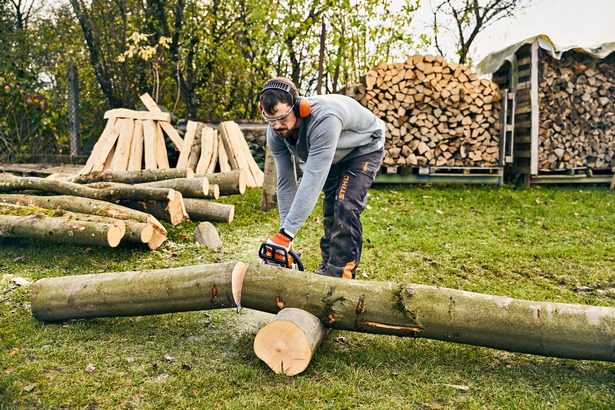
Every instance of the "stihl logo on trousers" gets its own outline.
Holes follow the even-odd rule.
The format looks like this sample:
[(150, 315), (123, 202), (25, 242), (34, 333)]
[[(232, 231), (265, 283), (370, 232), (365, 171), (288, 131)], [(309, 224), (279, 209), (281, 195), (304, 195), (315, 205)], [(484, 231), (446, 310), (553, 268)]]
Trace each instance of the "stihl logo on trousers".
[(341, 187), (338, 195), (338, 199), (343, 200), (345, 196), (345, 193), (347, 189), (350, 176), (349, 175), (345, 175), (343, 178)]

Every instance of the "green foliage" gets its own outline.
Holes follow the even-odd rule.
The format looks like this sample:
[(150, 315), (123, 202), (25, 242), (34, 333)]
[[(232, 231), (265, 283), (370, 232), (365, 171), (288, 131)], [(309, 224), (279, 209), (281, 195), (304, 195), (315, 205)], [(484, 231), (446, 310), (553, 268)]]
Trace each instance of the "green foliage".
[[(169, 229), (169, 239), (158, 251), (122, 247), (108, 249), (20, 240), (4, 241), (0, 249), (0, 406), (32, 408), (193, 408), (232, 409), (277, 407), (290, 409), (331, 408), (557, 409), (584, 408), (606, 409), (615, 407), (615, 367), (610, 363), (549, 358), (431, 340), (331, 331), (304, 373), (294, 377), (277, 376), (253, 353), (253, 338), (272, 315), (244, 309), (239, 316), (232, 310), (178, 313), (144, 317), (104, 318), (42, 324), (30, 316), (29, 302), (31, 282), (41, 278), (94, 273), (162, 268), (239, 260), (256, 263), (258, 245), (278, 227), (277, 211), (259, 212), (260, 189), (248, 189), (244, 196), (222, 197), (220, 201), (236, 205), (233, 223), (216, 225), (225, 246), (217, 252), (196, 245), (190, 240), (197, 224), (191, 221)], [(615, 307), (615, 197), (606, 187), (534, 187), (520, 190), (482, 186), (373, 186), (363, 220), (365, 244), (357, 281), (382, 280), (426, 284), (532, 300), (576, 303)], [(321, 234), (321, 210), (319, 205), (294, 241), (309, 271), (319, 264), (318, 241)]]

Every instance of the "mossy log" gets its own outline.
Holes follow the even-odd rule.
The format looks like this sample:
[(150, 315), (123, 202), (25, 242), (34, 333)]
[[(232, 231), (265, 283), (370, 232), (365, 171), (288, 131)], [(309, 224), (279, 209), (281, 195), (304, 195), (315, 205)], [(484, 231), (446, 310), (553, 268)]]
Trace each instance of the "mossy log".
[(75, 243), (80, 244), (113, 247), (118, 246), (125, 232), (124, 222), (118, 220), (111, 223), (97, 222), (49, 216), (40, 213), (35, 215), (20, 216), (6, 215), (0, 215), (0, 237), (19, 238), (27, 238), (59, 243)]
[(218, 222), (231, 223), (234, 217), (234, 205), (214, 202), (202, 199), (188, 198), (184, 198), (184, 204), (187, 212), (191, 220), (196, 221), (205, 221)]
[(147, 169), (135, 171), (114, 171), (110, 170), (106, 171), (96, 172), (75, 176), (69, 179), (71, 182), (83, 184), (98, 182), (112, 182), (130, 184), (144, 183), (169, 179), (180, 178), (192, 178), (194, 174), (193, 170), (188, 168), (175, 168), (173, 169)]
[[(258, 264), (247, 265), (243, 284), (231, 284), (233, 276), (237, 282), (242, 275), (235, 273), (237, 264), (216, 264), (128, 274), (128, 278), (163, 275), (161, 279), (136, 287), (130, 286), (122, 274), (101, 274), (42, 279), (33, 285), (32, 314), (39, 320), (53, 321), (84, 317), (144, 314), (132, 306), (136, 291), (142, 304), (151, 305), (151, 313), (170, 313), (175, 311), (187, 294), (199, 293), (201, 299), (211, 298), (212, 286), (201, 286), (198, 281), (215, 281), (218, 298), (236, 292), (235, 305), (275, 314), (287, 307), (302, 309), (316, 316), (326, 327), (361, 332), (425, 338), (480, 346), (511, 351), (566, 358), (611, 361), (615, 361), (615, 308), (522, 300), (417, 284), (373, 281), (345, 280)], [(212, 306), (203, 301), (192, 305), (190, 309)], [(100, 308), (109, 304), (122, 306), (124, 310)], [(109, 299), (106, 288), (114, 291), (113, 299)], [(194, 279), (184, 276), (184, 272), (191, 272)]]
[(238, 194), (243, 195), (246, 188), (246, 171), (238, 169), (232, 171), (212, 173), (196, 174), (195, 177), (205, 177), (209, 180), (210, 184), (219, 185), (220, 195), (224, 196)]
[[(161, 246), (167, 238), (166, 228), (152, 215), (144, 212), (105, 201), (80, 197), (64, 195), (41, 196), (22, 194), (1, 194), (0, 203), (5, 203), (47, 209), (71, 211), (77, 213), (95, 215), (122, 220), (126, 223), (126, 239), (143, 240), (149, 238), (146, 243), (150, 249), (154, 250)], [(151, 225), (151, 229), (146, 226)]]
[(184, 198), (207, 198), (209, 194), (210, 188), (209, 180), (205, 177), (200, 177), (198, 178), (181, 178), (169, 179), (158, 181), (137, 184), (137, 186), (165, 188), (170, 188), (181, 193)]

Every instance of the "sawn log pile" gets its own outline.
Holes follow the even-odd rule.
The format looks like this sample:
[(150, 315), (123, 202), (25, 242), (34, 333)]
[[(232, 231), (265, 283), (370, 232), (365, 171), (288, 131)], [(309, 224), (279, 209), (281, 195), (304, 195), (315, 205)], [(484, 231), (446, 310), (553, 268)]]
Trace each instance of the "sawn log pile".
[(500, 96), (499, 87), (489, 80), (481, 79), (465, 65), (448, 63), (442, 56), (416, 55), (401, 63), (382, 63), (368, 72), (361, 84), (348, 88), (346, 92), (385, 121), (387, 129), (384, 166), (437, 166), (460, 167), (490, 167), (499, 165), (499, 136)]
[(540, 55), (539, 84), (539, 139), (538, 170), (566, 170), (582, 167), (594, 169), (609, 169), (615, 167), (615, 84), (615, 54), (603, 60), (599, 60), (583, 53), (568, 52), (559, 60), (544, 54)]

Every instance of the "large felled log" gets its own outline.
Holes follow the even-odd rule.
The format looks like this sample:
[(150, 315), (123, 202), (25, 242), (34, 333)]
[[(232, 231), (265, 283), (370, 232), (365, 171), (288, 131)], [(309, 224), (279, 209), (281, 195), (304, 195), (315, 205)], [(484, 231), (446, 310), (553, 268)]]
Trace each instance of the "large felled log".
[(134, 171), (112, 171), (94, 172), (82, 175), (75, 176), (69, 179), (70, 182), (84, 184), (96, 182), (114, 182), (128, 184), (144, 183), (170, 179), (183, 178), (192, 178), (194, 174), (193, 170), (186, 168), (177, 168), (173, 169), (149, 169)]
[[(248, 266), (242, 285), (231, 286), (230, 279), (234, 264), (176, 268), (175, 273), (182, 276), (185, 268), (203, 280), (208, 276), (215, 276), (220, 279), (216, 284), (217, 289), (224, 288), (227, 296), (230, 288), (240, 292), (235, 301), (245, 307), (275, 314), (287, 307), (299, 308), (316, 316), (327, 327), (362, 332), (426, 338), (526, 353), (564, 358), (615, 361), (613, 342), (615, 338), (615, 308), (522, 300), (417, 284), (369, 281), (344, 280), (258, 264)], [(34, 284), (32, 298), (33, 315), (38, 319), (50, 321), (84, 317), (109, 316), (112, 312), (97, 308), (99, 303), (107, 303), (105, 297), (96, 292), (105, 292), (105, 282), (117, 278), (118, 284), (113, 286), (115, 304), (125, 307), (121, 315), (140, 314), (132, 309), (132, 287), (119, 285), (124, 282), (119, 274), (97, 274), (43, 279)], [(138, 291), (146, 304), (150, 304), (152, 313), (172, 313), (184, 295), (194, 293), (196, 288), (200, 291), (199, 298), (209, 297), (208, 287), (202, 287), (183, 276), (178, 280), (154, 281), (153, 289), (145, 289), (144, 284)], [(159, 301), (148, 293), (163, 291), (174, 295), (171, 302), (168, 296)], [(163, 269), (161, 273), (150, 271), (142, 275), (161, 275), (170, 271)], [(81, 304), (75, 304), (74, 300), (82, 300)]]
[(201, 199), (191, 198), (184, 198), (185, 209), (191, 220), (196, 221), (207, 221), (231, 223), (234, 217), (234, 205), (219, 203)]
[(96, 317), (133, 316), (236, 307), (240, 302), (241, 285), (247, 266), (240, 262), (227, 263), (155, 270), (105, 273), (82, 275), (75, 281), (75, 276), (40, 279), (33, 285), (31, 299), (33, 316), (42, 321), (59, 321), (77, 317), (83, 318)]
[(115, 247), (119, 245), (124, 233), (123, 224), (119, 225), (119, 221), (108, 223), (94, 222), (47, 216), (42, 214), (23, 216), (0, 215), (0, 237), (37, 239), (57, 243), (74, 243), (88, 245)]
[[(153, 215), (130, 208), (104, 201), (80, 197), (70, 196), (40, 196), (20, 194), (4, 194), (0, 196), (0, 202), (47, 209), (64, 210), (85, 214), (89, 214), (103, 216), (123, 220), (127, 226), (127, 235), (138, 236), (142, 240), (148, 238), (147, 243), (149, 248), (154, 250), (161, 246), (167, 238), (167, 233), (166, 229)], [(145, 225), (151, 225), (151, 237), (150, 230)]]
[(254, 350), (257, 356), (262, 360), (277, 374), (283, 374), (291, 376), (301, 373), (306, 369), (319, 346), (326, 336), (328, 331), (317, 317), (303, 310), (294, 308), (286, 308), (281, 310), (271, 322), (259, 330), (254, 341)]

